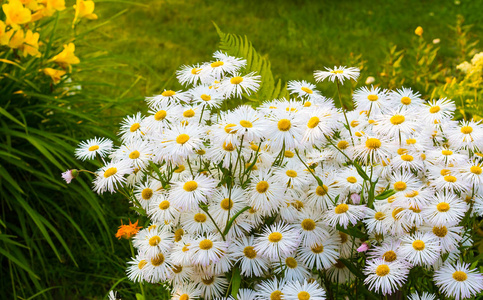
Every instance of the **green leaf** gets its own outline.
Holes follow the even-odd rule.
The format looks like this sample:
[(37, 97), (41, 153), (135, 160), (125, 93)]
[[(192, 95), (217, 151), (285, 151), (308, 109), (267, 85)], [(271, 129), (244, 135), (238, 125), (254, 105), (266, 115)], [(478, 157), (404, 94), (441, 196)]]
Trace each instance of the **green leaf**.
[(368, 180), (369, 182), (370, 178), (369, 177), (359, 164), (357, 162), (353, 162), (353, 164), (355, 167), (358, 173), (364, 180)]
[(226, 235), (229, 231), (233, 223), (237, 217), (247, 210), (250, 209), (250, 206), (247, 206), (235, 214), (229, 221), (223, 233), (223, 235)]
[(339, 262), (340, 260), (349, 270), (352, 273), (356, 276), (363, 280), (365, 279), (365, 277), (362, 272), (358, 269), (357, 269), (355, 265), (348, 260), (346, 259), (339, 258)]
[(338, 230), (351, 236), (365, 240), (369, 239), (368, 238), (368, 235), (362, 232), (362, 231), (355, 227), (349, 227), (346, 229), (339, 225), (336, 226), (337, 230)]
[(136, 293), (136, 300), (145, 300), (144, 296), (142, 294)]
[(18, 124), (23, 127), (25, 127), (25, 124), (22, 123), (14, 117), (7, 111), (4, 108), (0, 107), (0, 114), (4, 115), (4, 116)]
[(395, 191), (391, 189), (387, 189), (389, 190), (386, 190), (382, 193), (376, 196), (375, 199), (379, 200), (383, 200), (386, 199), (391, 196), (395, 194)]
[(233, 270), (231, 280), (232, 287), (231, 294), (236, 300), (239, 288), (241, 284), (241, 276), (240, 271), (238, 267), (235, 267)]

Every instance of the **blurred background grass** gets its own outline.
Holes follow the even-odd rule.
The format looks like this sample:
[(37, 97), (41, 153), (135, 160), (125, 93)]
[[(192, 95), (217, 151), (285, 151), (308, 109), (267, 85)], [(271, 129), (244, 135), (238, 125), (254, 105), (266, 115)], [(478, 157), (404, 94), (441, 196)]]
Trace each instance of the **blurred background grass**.
[[(97, 30), (90, 33), (88, 39), (76, 41), (76, 54), (85, 62), (72, 77), (75, 83), (82, 85), (82, 94), (96, 102), (89, 108), (97, 123), (84, 122), (85, 131), (78, 131), (73, 127), (69, 129), (72, 147), (79, 140), (90, 138), (89, 134), (99, 134), (98, 126), (114, 135), (122, 115), (145, 109), (142, 97), (160, 93), (165, 88), (177, 88), (173, 72), (180, 66), (210, 60), (211, 55), (217, 48), (219, 37), (212, 22), (216, 23), (224, 32), (246, 35), (260, 54), (270, 61), (273, 74), (284, 81), (295, 79), (313, 81), (313, 71), (328, 66), (340, 65), (363, 66), (361, 85), (367, 76), (375, 76), (378, 82), (391, 45), (412, 52), (418, 38), (413, 32), (418, 25), (424, 28), (423, 38), (431, 45), (433, 39), (440, 39), (436, 63), (451, 66), (442, 77), (451, 76), (455, 66), (470, 57), (458, 43), (460, 36), (451, 26), (456, 26), (459, 15), (465, 24), (473, 24), (466, 39), (474, 39), (483, 34), (483, 2), (466, 0), (448, 1), (286, 1), (173, 1), (145, 0), (141, 1), (97, 0), (95, 13), (99, 15), (99, 20), (83, 23), (79, 30), (99, 26)], [(10, 279), (20, 275), (11, 274), (11, 267), (2, 259), (3, 274), (0, 287), (6, 299), (13, 298), (12, 285), (16, 288), (18, 298), (30, 299), (38, 297), (49, 299), (104, 299), (111, 288), (118, 290), (123, 299), (134, 299), (140, 287), (131, 283), (125, 277), (126, 262), (131, 254), (126, 240), (119, 241), (113, 237), (122, 218), (126, 224), (128, 218), (135, 221), (136, 215), (130, 212), (127, 201), (119, 197), (107, 195), (98, 200), (107, 225), (102, 227), (84, 205), (71, 201), (71, 196), (63, 197), (62, 190), (53, 196), (83, 231), (89, 243), (66, 220), (58, 220), (54, 225), (64, 238), (76, 261), (76, 265), (60, 245), (61, 261), (45, 247), (42, 251), (42, 264), (38, 263), (36, 254), (30, 253), (30, 261), (40, 276), (41, 288), (22, 286), (23, 281)], [(67, 189), (71, 192), (89, 193), (88, 188), (81, 189), (75, 180)], [(148, 286), (147, 294), (161, 298), (158, 289), (154, 286)], [(31, 238), (42, 244), (42, 236), (36, 235)], [(66, 5), (71, 9), (75, 1), (67, 0)], [(322, 92), (332, 93), (322, 86)], [(94, 114), (93, 109), (102, 108)]]

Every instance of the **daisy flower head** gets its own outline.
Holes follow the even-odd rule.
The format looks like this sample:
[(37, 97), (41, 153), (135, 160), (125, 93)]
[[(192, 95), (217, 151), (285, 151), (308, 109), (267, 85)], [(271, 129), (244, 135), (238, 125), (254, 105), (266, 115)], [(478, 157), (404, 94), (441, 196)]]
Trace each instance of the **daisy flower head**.
[(136, 140), (132, 140), (126, 143), (121, 145), (114, 153), (114, 161), (125, 160), (131, 162), (132, 166), (136, 169), (140, 170), (144, 170), (149, 163), (152, 156), (152, 150), (149, 143), (140, 139)]
[(256, 238), (254, 248), (257, 253), (269, 259), (274, 260), (280, 256), (288, 256), (295, 251), (300, 242), (300, 238), (298, 232), (290, 225), (280, 222), (264, 228), (262, 233)]
[(88, 159), (94, 159), (98, 154), (102, 158), (106, 157), (111, 151), (113, 147), (113, 142), (106, 138), (100, 138), (94, 137), (96, 138), (85, 141), (82, 141), (78, 146), (75, 151), (75, 156), (79, 159), (84, 161)]
[(284, 299), (284, 294), (282, 291), (286, 284), (286, 282), (283, 278), (279, 280), (275, 277), (271, 279), (263, 281), (256, 286), (257, 294), (258, 294), (256, 299), (263, 300), (280, 300)]
[(447, 120), (451, 119), (453, 115), (456, 108), (455, 103), (451, 100), (446, 98), (442, 98), (442, 99), (430, 101), (422, 112), (422, 116), (426, 123), (431, 125), (440, 124), (443, 120)]
[(144, 269), (147, 264), (147, 262), (146, 258), (144, 254), (141, 253), (136, 255), (136, 257), (131, 259), (131, 261), (128, 261), (128, 267), (126, 271), (127, 275), (129, 279), (130, 280), (136, 283), (136, 282), (140, 282), (144, 281)]
[(166, 101), (164, 101), (155, 104), (149, 108), (148, 114), (143, 120), (141, 126), (145, 131), (146, 136), (147, 136), (162, 132), (165, 127), (170, 127), (173, 123), (178, 117), (182, 108), (180, 105), (175, 105)]
[(483, 186), (483, 163), (475, 161), (468, 161), (460, 167), (460, 171), (462, 174), (462, 178), (465, 183), (466, 181), (468, 185), (472, 187), (478, 187)]
[(400, 248), (401, 242), (398, 240), (387, 239), (386, 241), (379, 246), (376, 246), (371, 249), (369, 253), (370, 257), (374, 259), (383, 259), (384, 261), (389, 263), (397, 260), (401, 262), (405, 262), (400, 252)]
[(345, 79), (351, 80), (349, 79), (357, 80), (360, 74), (360, 70), (358, 68), (352, 67), (338, 66), (340, 67), (334, 66), (334, 68), (325, 67), (325, 71), (314, 71), (314, 75), (316, 82), (320, 82), (327, 79), (333, 82), (337, 79), (339, 83), (343, 83)]
[(287, 149), (291, 149), (298, 148), (301, 144), (303, 134), (304, 130), (304, 124), (300, 124), (300, 119), (298, 119), (294, 113), (283, 110), (274, 111), (269, 119), (270, 121), (269, 126), (267, 129), (267, 136), (271, 138), (268, 143), (273, 151), (279, 151), (284, 147)]
[(298, 229), (300, 236), (302, 245), (310, 247), (321, 243), (329, 237), (329, 232), (325, 227), (322, 222), (322, 211), (315, 209), (307, 207), (302, 209), (299, 215), (296, 224), (293, 226)]
[(181, 213), (181, 217), (180, 222), (183, 228), (188, 232), (194, 234), (201, 234), (211, 232), (216, 228), (205, 212), (199, 208), (192, 209), (193, 210)]
[(339, 251), (339, 244), (334, 238), (330, 237), (308, 247), (301, 247), (297, 250), (297, 254), (299, 258), (305, 265), (311, 269), (321, 270), (330, 268), (336, 261), (340, 256)]
[(228, 98), (232, 97), (241, 98), (242, 94), (245, 93), (249, 96), (254, 93), (259, 89), (261, 80), (261, 75), (255, 75), (255, 72), (252, 72), (243, 76), (239, 73), (235, 73), (234, 76), (223, 79), (220, 84), (219, 90), (224, 96)]
[(214, 78), (215, 80), (219, 80), (227, 74), (234, 74), (246, 65), (247, 61), (243, 59), (230, 56), (220, 51), (216, 51), (213, 56), (216, 60), (205, 65), (204, 64), (201, 74), (202, 80), (206, 81), (207, 78)]
[(280, 258), (282, 262), (275, 260), (272, 263), (272, 268), (275, 274), (278, 274), (288, 281), (301, 281), (310, 277), (310, 272), (304, 264), (299, 258), (294, 255)]
[(227, 242), (221, 240), (218, 235), (209, 233), (205, 236), (200, 236), (193, 242), (189, 248), (192, 250), (192, 261), (196, 264), (203, 266), (208, 266), (219, 261), (221, 257), (227, 252), (228, 246)]
[(181, 90), (176, 91), (172, 90), (164, 90), (161, 94), (151, 97), (146, 98), (146, 102), (147, 101), (149, 106), (152, 107), (155, 105), (160, 104), (164, 102), (175, 104), (178, 104), (184, 102), (189, 102), (190, 98), (190, 97), (189, 93)]
[(196, 283), (196, 287), (201, 291), (201, 296), (205, 299), (212, 299), (224, 295), (225, 291), (228, 286), (228, 281), (224, 276), (218, 275), (206, 275), (202, 273), (200, 274), (196, 274), (193, 276)]
[[(208, 85), (199, 85), (190, 90), (191, 97), (195, 104), (202, 106), (206, 106), (208, 108), (215, 108), (220, 107), (224, 99), (222, 93), (217, 89), (210, 88)], [(207, 114), (210, 112), (206, 112)]]
[(182, 181), (177, 182), (173, 182), (173, 186), (171, 190), (168, 198), (173, 205), (178, 208), (182, 211), (186, 211), (191, 210), (198, 207), (198, 203), (207, 203), (207, 198), (212, 195), (217, 184), (216, 180), (205, 175), (201, 174), (197, 174), (196, 176), (192, 176)]
[(242, 275), (251, 276), (262, 276), (269, 266), (269, 262), (266, 258), (261, 256), (254, 248), (254, 236), (244, 236), (239, 239), (235, 240), (233, 245), (230, 251), (232, 256), (236, 263), (240, 262), (239, 263)]
[(180, 213), (170, 202), (165, 195), (157, 197), (151, 201), (149, 201), (149, 205), (147, 211), (148, 216), (155, 222), (160, 223), (174, 223), (178, 221)]
[(165, 228), (157, 225), (151, 225), (151, 226), (142, 230), (134, 237), (133, 242), (133, 246), (137, 248), (141, 253), (145, 254), (146, 259), (150, 259), (155, 258), (157, 254), (162, 253), (167, 253), (173, 245), (173, 237), (172, 233)]
[(297, 96), (305, 100), (306, 99), (310, 99), (320, 97), (322, 96), (319, 91), (315, 90), (316, 86), (313, 84), (303, 80), (301, 81), (297, 81), (293, 80), (288, 82), (287, 88), (291, 95), (292, 94), (297, 94)]
[(375, 260), (368, 261), (363, 273), (367, 276), (363, 283), (369, 285), (369, 290), (380, 292), (384, 295), (389, 295), (400, 288), (406, 282), (409, 270), (407, 265), (399, 261), (388, 262), (383, 259), (373, 259)]
[(133, 169), (129, 161), (124, 160), (122, 161), (114, 162), (110, 162), (101, 168), (96, 172), (97, 176), (94, 180), (94, 191), (100, 194), (104, 193), (106, 191), (113, 193), (118, 187), (126, 182), (125, 175), (132, 173)]
[(427, 228), (439, 239), (441, 247), (441, 251), (443, 254), (457, 250), (458, 243), (462, 240), (462, 231), (463, 227), (457, 226), (447, 226), (444, 225), (440, 226), (435, 226)]
[(451, 225), (457, 224), (461, 221), (465, 214), (467, 210), (467, 205), (464, 201), (459, 199), (457, 195), (448, 192), (444, 193), (439, 191), (430, 202), (427, 207), (424, 208), (422, 212), (425, 219), (428, 223), (434, 226)]
[(388, 98), (391, 103), (390, 107), (396, 107), (400, 111), (409, 109), (420, 108), (423, 103), (420, 93), (416, 92), (409, 88), (402, 87), (401, 89), (397, 89), (388, 93)]
[(274, 211), (283, 204), (283, 198), (285, 187), (280, 183), (276, 181), (274, 177), (270, 175), (267, 171), (259, 170), (261, 171), (254, 172), (251, 176), (251, 182), (246, 192), (246, 198), (249, 199), (249, 203), (252, 208), (265, 214), (269, 214), (269, 213)]
[(127, 142), (140, 139), (146, 134), (142, 131), (144, 130), (141, 126), (143, 119), (140, 112), (139, 112), (135, 115), (126, 117), (121, 124), (121, 129), (119, 133), (121, 135), (121, 139), (123, 142)]
[(178, 285), (174, 291), (173, 290), (172, 300), (193, 300), (198, 299), (201, 295), (201, 291), (192, 283), (183, 283), (182, 285)]
[(303, 142), (309, 144), (307, 145), (321, 144), (325, 142), (325, 136), (332, 136), (337, 127), (337, 122), (339, 118), (339, 114), (336, 110), (330, 109), (316, 108), (318, 109), (309, 110), (303, 114), (300, 115), (300, 123), (305, 123), (304, 132), (302, 139)]
[(378, 115), (382, 112), (386, 110), (390, 105), (390, 101), (388, 99), (387, 91), (378, 87), (371, 86), (370, 89), (366, 87), (362, 87), (356, 90), (353, 95), (354, 103), (358, 110), (366, 111), (368, 115)]
[(462, 121), (460, 125), (453, 127), (448, 130), (444, 130), (448, 137), (449, 142), (452, 146), (458, 149), (467, 149), (473, 151), (483, 148), (483, 125), (480, 120), (479, 122), (471, 121)]
[(438, 239), (431, 233), (425, 233), (417, 232), (411, 236), (407, 235), (401, 238), (402, 244), (400, 247), (402, 257), (410, 263), (414, 265), (426, 266), (430, 266), (434, 264), (439, 257), (441, 248)]
[(354, 225), (365, 216), (365, 206), (354, 205), (342, 203), (340, 203), (335, 206), (331, 205), (326, 213), (325, 218), (328, 226), (335, 227), (339, 225), (345, 228), (347, 228), (349, 224)]
[(365, 135), (367, 136), (362, 137), (360, 143), (356, 144), (354, 148), (354, 156), (358, 159), (366, 164), (380, 164), (388, 158), (392, 157), (395, 147), (395, 145), (385, 138), (381, 138), (377, 136), (369, 136)]
[(327, 210), (330, 204), (335, 198), (339, 193), (337, 180), (331, 175), (327, 176), (329, 177), (322, 178), (323, 183), (321, 187), (317, 184), (311, 185), (308, 191), (307, 198), (307, 204), (321, 210)]
[(478, 295), (483, 289), (483, 275), (481, 274), (475, 269), (470, 270), (470, 264), (460, 262), (450, 264), (446, 264), (441, 268), (435, 272), (434, 277), (435, 284), (439, 287), (442, 293), (449, 297), (453, 297), (457, 300), (469, 298)]
[(165, 256), (161, 251), (148, 260), (144, 271), (144, 277), (146, 281), (152, 283), (156, 283), (162, 281), (166, 281), (171, 275), (171, 262), (169, 256)]
[(201, 149), (203, 145), (202, 136), (203, 130), (199, 125), (188, 124), (187, 126), (179, 125), (165, 130), (163, 135), (158, 138), (153, 138), (153, 142), (159, 142), (160, 144), (155, 151), (156, 156), (160, 159), (171, 160), (176, 163), (180, 163), (190, 155), (194, 154), (196, 150)]
[(384, 223), (384, 219), (389, 216), (387, 216), (388, 212), (386, 210), (382, 209), (373, 210), (371, 209), (366, 209), (366, 215), (363, 221), (366, 225), (366, 226), (368, 233), (383, 234), (387, 233), (388, 232), (388, 228), (387, 228)]
[(225, 126), (225, 130), (229, 130), (234, 132), (236, 136), (241, 137), (243, 136), (245, 141), (258, 143), (261, 139), (267, 137), (267, 130), (270, 124), (262, 114), (256, 110), (249, 106), (244, 105), (235, 109), (228, 117), (226, 118), (232, 122)]
[(391, 109), (387, 109), (386, 113), (376, 117), (376, 122), (373, 128), (375, 132), (381, 135), (395, 140), (399, 140), (400, 143), (408, 138), (412, 137), (413, 134), (418, 131), (420, 125), (415, 118), (411, 111), (398, 111)]
[(298, 281), (291, 281), (287, 283), (283, 289), (284, 298), (282, 299), (289, 300), (322, 300), (326, 299), (325, 295), (325, 291), (315, 280), (310, 283), (306, 280), (302, 281), (304, 282)]
[(409, 300), (437, 300), (437, 296), (433, 294), (431, 294), (427, 292), (423, 292), (420, 294), (419, 295), (417, 291), (410, 294), (408, 297)]
[(143, 208), (147, 209), (150, 203), (162, 195), (162, 189), (163, 191), (162, 185), (158, 180), (147, 179), (144, 183), (140, 183), (136, 185), (134, 191), (134, 195)]
[(194, 64), (196, 65), (184, 65), (179, 69), (181, 70), (176, 71), (176, 76), (179, 82), (184, 85), (195, 85), (202, 80), (200, 75), (203, 67), (199, 64)]

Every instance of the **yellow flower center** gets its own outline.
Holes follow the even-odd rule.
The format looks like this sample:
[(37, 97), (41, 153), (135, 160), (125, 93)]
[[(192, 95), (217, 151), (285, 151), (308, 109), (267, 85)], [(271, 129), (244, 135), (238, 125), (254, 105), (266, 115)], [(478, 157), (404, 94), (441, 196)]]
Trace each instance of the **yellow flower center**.
[(401, 155), (407, 153), (407, 149), (401, 148), (400, 147), (397, 151), (398, 155)]
[(268, 190), (269, 186), (268, 182), (266, 181), (259, 181), (261, 182), (257, 183), (256, 188), (257, 192), (262, 193), (264, 193)]
[(461, 133), (465, 134), (469, 134), (472, 133), (473, 129), (472, 127), (468, 126), (463, 126), (461, 129)]
[(324, 184), (323, 186), (317, 186), (316, 191), (315, 191), (318, 196), (322, 196), (326, 195), (328, 191), (328, 187)]
[(183, 117), (187, 118), (191, 118), (191, 117), (195, 116), (195, 114), (194, 110), (190, 109), (183, 112)]
[(230, 79), (231, 84), (241, 84), (239, 83), (243, 82), (243, 77), (237, 76)]
[(405, 117), (402, 115), (395, 115), (390, 118), (390, 122), (394, 125), (398, 125), (401, 124), (405, 121)]
[(437, 204), (437, 210), (440, 212), (446, 212), (450, 209), (450, 205), (449, 204), (445, 202), (442, 202)]
[(283, 294), (280, 290), (277, 290), (273, 292), (270, 295), (270, 300), (282, 300)]
[(312, 94), (313, 94), (313, 91), (310, 89), (306, 87), (301, 87), (301, 90), (305, 92), (305, 93)]
[(253, 126), (253, 124), (249, 121), (245, 120), (241, 120), (240, 123), (241, 126), (245, 128), (252, 128)]
[(371, 94), (367, 96), (367, 99), (372, 102), (375, 101), (377, 101), (379, 99), (377, 95)]
[(467, 279), (467, 274), (465, 272), (461, 271), (455, 271), (452, 276), (455, 280), (460, 282), (468, 280)]
[(320, 122), (320, 119), (316, 116), (315, 116), (311, 118), (310, 118), (307, 124), (307, 127), (313, 129), (311, 128), (315, 128)]
[(304, 203), (301, 201), (297, 200), (294, 202), (290, 204), (298, 210), (302, 209), (304, 207)]
[(190, 139), (189, 135), (185, 134), (181, 134), (176, 138), (176, 142), (179, 144), (184, 144)]
[(298, 300), (309, 300), (310, 298), (311, 297), (309, 293), (305, 291), (300, 291), (302, 292), (299, 292), (297, 296), (298, 298)]
[(451, 171), (447, 169), (442, 169), (440, 172), (441, 175), (444, 176), (451, 174)]
[(232, 127), (236, 126), (236, 124), (230, 123), (231, 124), (227, 124), (224, 128), (224, 129), (226, 133), (230, 133), (233, 134), (237, 132), (235, 131), (234, 130), (233, 132)]
[(366, 147), (370, 149), (377, 149), (381, 147), (381, 141), (379, 139), (375, 138), (370, 138), (366, 140)]
[(214, 277), (209, 277), (211, 278), (202, 278), (202, 282), (206, 285), (210, 285), (213, 284), (213, 283), (215, 279)]
[(395, 252), (391, 250), (388, 251), (383, 254), (384, 261), (385, 260), (387, 262), (391, 262), (396, 260), (397, 258), (397, 256)]
[(349, 206), (347, 204), (343, 203), (335, 207), (335, 210), (334, 210), (336, 214), (342, 214), (348, 211), (349, 210)]
[(154, 236), (150, 238), (149, 241), (149, 245), (155, 247), (153, 246), (157, 246), (161, 241), (161, 238), (158, 236)]
[(145, 260), (141, 260), (138, 264), (138, 268), (141, 269), (147, 264), (147, 261)]
[(294, 157), (294, 153), (292, 151), (286, 150), (284, 153), (284, 157), (290, 158)]
[(341, 243), (343, 244), (347, 242), (348, 240), (348, 235), (342, 232), (339, 232), (339, 235), (341, 239)]
[(184, 230), (181, 228), (180, 228), (176, 230), (174, 234), (174, 238), (175, 242), (179, 242), (184, 234)]
[(405, 196), (410, 198), (415, 197), (419, 195), (419, 192), (415, 190), (413, 191), (412, 191), (408, 193), (405, 194)]
[(187, 294), (182, 294), (179, 298), (179, 300), (189, 300), (189, 295)]
[(342, 140), (337, 143), (337, 147), (342, 150), (346, 149), (347, 147), (348, 149), (349, 143), (347, 142), (348, 141)]
[(376, 269), (376, 275), (383, 277), (389, 274), (390, 270), (390, 268), (385, 264), (380, 264)]
[(151, 262), (153, 266), (157, 266), (161, 265), (164, 261), (165, 259), (163, 254), (161, 253), (157, 254), (153, 259), (152, 257)]
[(376, 212), (374, 216), (375, 219), (380, 221), (381, 220), (385, 219), (386, 216), (385, 215), (383, 212)]
[(230, 141), (227, 145), (226, 142), (224, 142), (222, 146), (224, 150), (230, 152), (235, 150), (235, 148), (231, 142)]
[(424, 250), (425, 248), (425, 243), (421, 240), (415, 240), (412, 244), (413, 248), (418, 251)]
[(470, 169), (471, 173), (473, 173), (479, 175), (482, 173), (482, 168), (479, 166), (472, 166)]
[(453, 153), (453, 151), (449, 150), (442, 150), (441, 153), (446, 156), (452, 155)]
[(138, 130), (140, 128), (140, 124), (139, 123), (135, 123), (133, 124), (132, 124), (130, 128), (130, 132), (134, 132)]
[(157, 114), (154, 115), (154, 119), (157, 121), (161, 121), (162, 120), (166, 117), (167, 113), (165, 110), (161, 110), (155, 113)]
[(432, 230), (433, 233), (437, 236), (441, 238), (442, 238), (446, 236), (448, 231), (446, 227), (447, 226), (434, 226)]
[(212, 63), (211, 62), (211, 67), (214, 68), (224, 65), (224, 62), (222, 61), (217, 61)]
[(165, 210), (169, 208), (170, 206), (170, 202), (166, 200), (165, 200), (161, 202), (160, 201), (159, 207), (161, 210)]
[(355, 177), (351, 176), (347, 177), (346, 180), (350, 183), (356, 183), (357, 181), (357, 179)]
[(355, 120), (354, 120), (350, 122), (350, 126), (353, 127), (353, 128), (358, 126), (359, 124), (359, 122)]
[(429, 110), (429, 112), (433, 114), (438, 112), (440, 111), (440, 107), (438, 106), (432, 106)]
[(170, 97), (175, 95), (176, 93), (175, 91), (171, 90), (167, 90), (163, 92), (162, 93), (161, 95), (165, 97)]
[(208, 239), (203, 239), (205, 240), (200, 241), (199, 246), (200, 249), (203, 250), (208, 250), (212, 248), (213, 247), (213, 243), (212, 241)]
[(243, 252), (244, 256), (250, 259), (252, 259), (256, 258), (257, 254), (257, 253), (252, 246), (248, 246), (244, 248)]
[(104, 172), (104, 177), (107, 178), (111, 176), (116, 174), (117, 172), (117, 168), (113, 167), (109, 168)]
[(401, 99), (401, 103), (404, 105), (407, 105), (411, 104), (411, 100), (410, 98), (405, 96), (406, 97), (402, 97)]
[(282, 238), (282, 234), (278, 232), (274, 232), (272, 233), (268, 236), (268, 240), (273, 243), (275, 243), (279, 242)]
[(457, 178), (456, 177), (451, 175), (446, 175), (448, 176), (444, 176), (444, 179), (445, 181), (453, 183), (457, 181)]
[(416, 139), (410, 138), (411, 139), (407, 139), (406, 142), (408, 145), (413, 144), (417, 143), (416, 142)]
[(312, 219), (305, 219), (301, 222), (301, 226), (304, 230), (309, 231), (315, 230), (316, 224)]
[[(182, 272), (183, 268), (181, 265), (173, 265), (172, 269), (174, 273), (178, 274)], [(185, 293), (184, 295), (186, 295)], [(181, 300), (181, 297), (180, 298)]]
[(415, 213), (420, 213), (421, 211), (417, 205), (413, 206), (415, 207), (411, 206), (410, 205), (409, 210), (413, 211)]
[(343, 74), (343, 70), (332, 70), (334, 71), (330, 71), (330, 73), (335, 74)]
[(310, 107), (312, 105), (311, 102), (307, 101), (308, 102), (305, 102), (303, 106), (306, 107)]
[(146, 200), (150, 200), (150, 199), (153, 195), (153, 190), (149, 188), (144, 188), (146, 189), (143, 189), (141, 193), (142, 199)]
[(413, 156), (406, 154), (402, 155), (401, 154), (401, 159), (404, 161), (411, 162), (409, 161), (413, 161), (414, 157), (413, 159)]
[(134, 151), (129, 154), (129, 158), (131, 159), (135, 159), (139, 158), (140, 154), (140, 152), (136, 150)]
[(232, 208), (234, 203), (233, 202), (230, 198), (227, 198), (223, 199), (220, 203), (220, 207), (225, 210), (230, 210)]
[(297, 261), (292, 257), (287, 257), (285, 260), (287, 267), (292, 268), (290, 269), (295, 269), (297, 266)]
[(401, 217), (397, 215), (402, 212), (404, 209), (400, 207), (399, 207), (395, 209), (394, 209), (392, 213), (392, 215), (393, 219), (397, 219), (396, 220), (400, 218)]
[(206, 94), (203, 94), (199, 97), (204, 101), (209, 101), (211, 100), (211, 96)]
[(97, 145), (93, 145), (92, 147), (91, 145), (88, 149), (88, 151), (95, 151), (99, 149), (99, 146)]
[(317, 245), (312, 246), (311, 249), (312, 252), (318, 254), (323, 252), (324, 250), (324, 249), (323, 245), (315, 244)]
[(195, 75), (199, 74), (202, 69), (200, 68), (194, 68), (191, 70), (191, 74)]
[(183, 252), (188, 252), (189, 250), (189, 246), (192, 244), (187, 243), (189, 244), (184, 245), (182, 249)]
[(196, 181), (190, 181), (186, 182), (183, 186), (183, 189), (188, 192), (190, 192), (195, 191), (198, 187), (198, 185)]
[(293, 178), (297, 177), (297, 172), (293, 170), (287, 170), (286, 173), (287, 176)]
[(394, 195), (392, 196), (391, 196), (387, 199), (388, 203), (393, 203), (394, 202), (396, 197)]
[(394, 185), (393, 185), (395, 190), (398, 191), (403, 191), (407, 188), (407, 184), (406, 183), (402, 181), (397, 181), (399, 182), (394, 183)]
[(195, 214), (193, 218), (195, 222), (202, 223), (206, 222), (207, 218), (205, 214), (201, 213), (196, 213), (198, 214)]
[(278, 121), (278, 128), (279, 130), (284, 132), (289, 130), (291, 128), (291, 124), (290, 120), (286, 119), (282, 119)]
[[(185, 166), (183, 165), (179, 165), (179, 167), (178, 165), (174, 171), (176, 173), (181, 173), (185, 170)], [(203, 151), (205, 150), (201, 150), (199, 151)]]

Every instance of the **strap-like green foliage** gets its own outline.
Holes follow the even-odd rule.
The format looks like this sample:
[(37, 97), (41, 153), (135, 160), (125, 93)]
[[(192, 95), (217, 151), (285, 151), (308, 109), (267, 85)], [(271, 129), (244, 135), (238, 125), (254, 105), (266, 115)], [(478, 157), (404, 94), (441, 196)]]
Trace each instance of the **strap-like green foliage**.
[(256, 94), (251, 94), (250, 96), (244, 95), (246, 99), (259, 103), (266, 101), (285, 97), (289, 96), (286, 83), (282, 83), (281, 79), (275, 80), (271, 70), (270, 62), (259, 54), (252, 45), (246, 36), (240, 36), (235, 34), (225, 33), (214, 23), (214, 25), (220, 37), (219, 49), (229, 55), (243, 58), (247, 60), (247, 65), (245, 69), (246, 73), (254, 72), (262, 77), (260, 88)]

